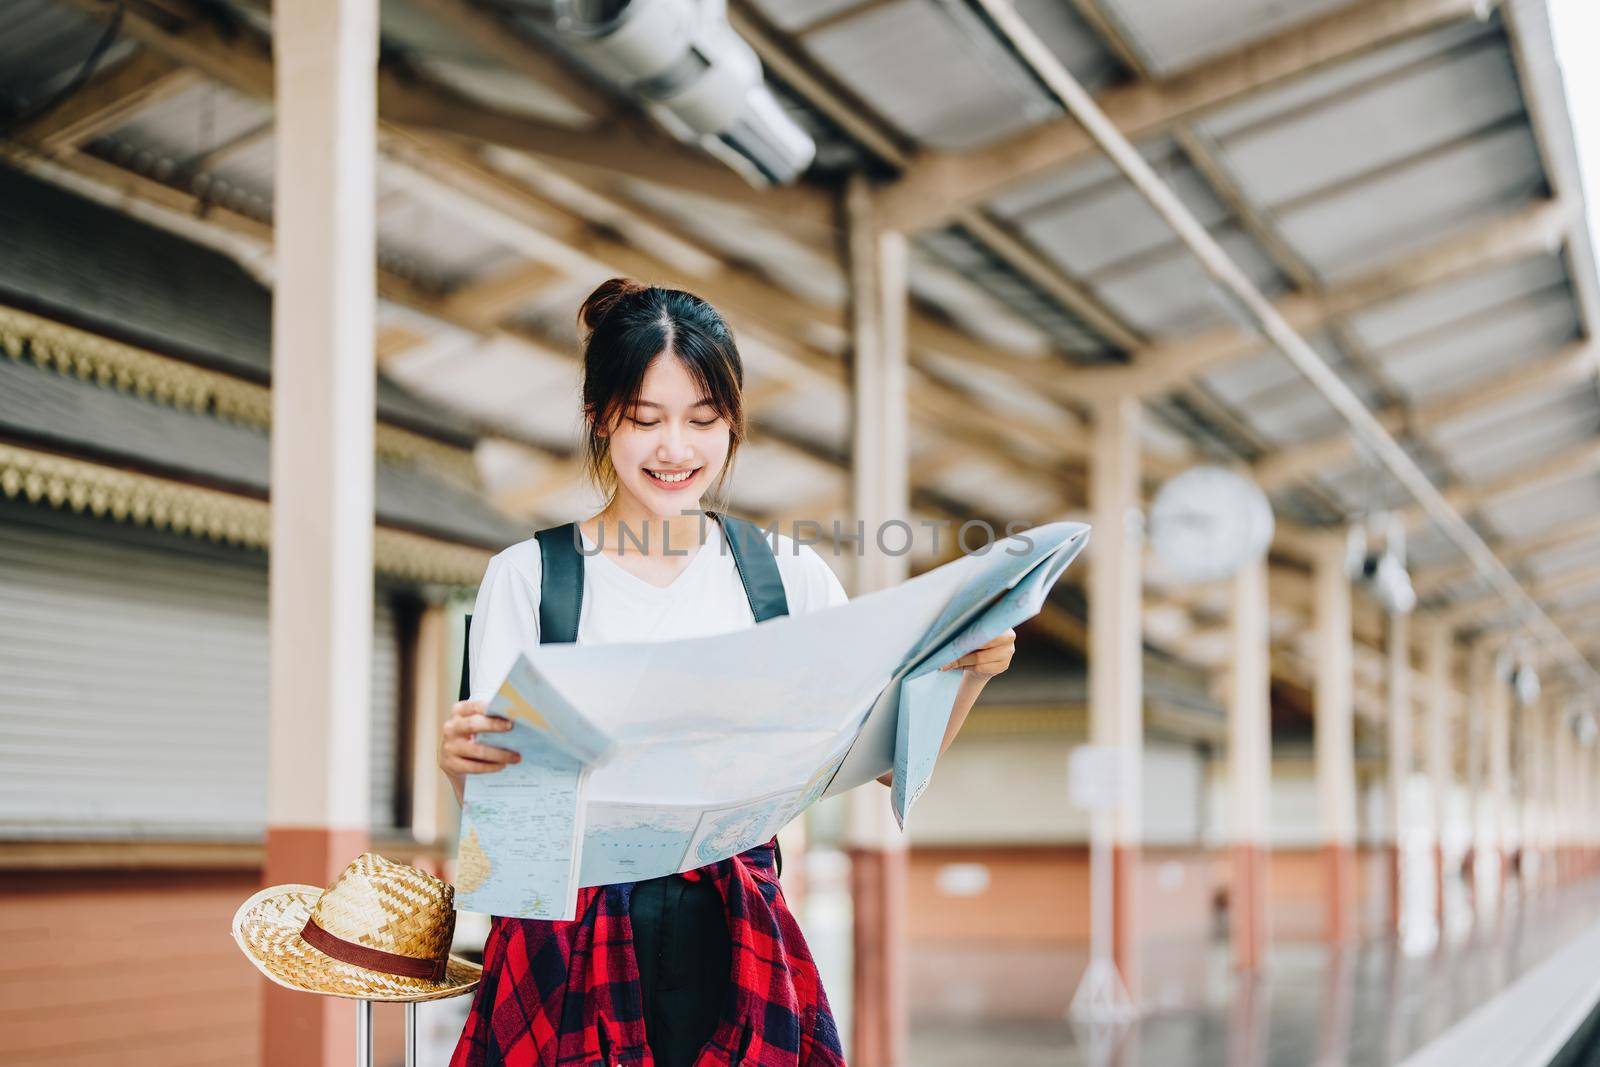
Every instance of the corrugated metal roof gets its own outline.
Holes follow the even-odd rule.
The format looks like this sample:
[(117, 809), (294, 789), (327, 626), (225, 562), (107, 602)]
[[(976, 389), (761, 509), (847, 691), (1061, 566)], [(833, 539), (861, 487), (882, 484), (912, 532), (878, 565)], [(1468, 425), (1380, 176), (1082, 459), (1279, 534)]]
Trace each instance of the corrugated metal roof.
[(999, 138), (1058, 113), (1058, 109), (1016, 65), (989, 34), (973, 31), (974, 16), (962, 6), (934, 4), (921, 0), (899, 0), (804, 36), (804, 46), (823, 67), (872, 103), (895, 128), (922, 144), (951, 149), (971, 148)]
[[(1124, 320), (1143, 333), (1154, 338), (1173, 338), (1227, 324), (1232, 320), (1199, 263), (1186, 251), (1174, 247), (1144, 261), (1135, 269), (1112, 270), (1088, 279), (1093, 291)], [(1283, 292), (1287, 284), (1268, 256), (1245, 231), (1228, 225), (1213, 232), (1215, 238), (1263, 292), (1270, 296)]]
[(1470, 48), (1445, 53), (1351, 91), (1215, 140), (1234, 177), (1251, 201), (1270, 208), (1305, 197), (1479, 133), (1523, 113), (1511, 59), (1502, 40), (1478, 38)]
[(1449, 328), (1432, 331), (1390, 350), (1383, 363), (1388, 376), (1412, 401), (1420, 402), (1458, 390), (1556, 348), (1576, 335), (1578, 324), (1570, 293), (1564, 288), (1543, 291), (1518, 301), (1481, 312), (1468, 306), (1462, 310), (1470, 313)]
[(1190, 0), (1100, 0), (1101, 8), (1143, 58), (1153, 74), (1168, 75), (1261, 38), (1281, 32), (1311, 18), (1347, 6), (1352, 0), (1231, 0), (1227, 3), (1195, 3)]
[(1383, 347), (1408, 343), (1427, 333), (1449, 329), (1453, 325), (1472, 318), (1482, 309), (1495, 309), (1548, 289), (1564, 287), (1567, 278), (1564, 263), (1555, 255), (1542, 255), (1474, 273), (1391, 300), (1347, 318), (1348, 325), (1368, 346)]
[(1276, 211), (1281, 232), (1291, 246), (1332, 284), (1484, 224), (1486, 220), (1519, 207), (1546, 188), (1534, 138), (1525, 125), (1515, 124), (1417, 159), (1373, 179), (1347, 185), (1336, 191)]
[[(1130, 184), (1119, 177), (1085, 186), (1072, 195), (1039, 203), (1010, 216), (1024, 234), (1072, 276), (1091, 275), (1159, 249), (1176, 249), (1176, 239), (1171, 230)], [(1231, 214), (1200, 174), (1182, 158), (1173, 142), (1164, 140), (1148, 147), (1145, 153), (1158, 173), (1202, 223), (1210, 226), (1226, 221)]]

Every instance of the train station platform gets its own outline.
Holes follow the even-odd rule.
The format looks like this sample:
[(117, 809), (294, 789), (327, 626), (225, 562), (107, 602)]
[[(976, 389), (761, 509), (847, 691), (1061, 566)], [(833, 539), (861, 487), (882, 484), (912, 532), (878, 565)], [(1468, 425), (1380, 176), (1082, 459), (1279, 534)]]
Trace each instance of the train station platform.
[(1322, 943), (1276, 944), (1259, 978), (1232, 971), (1225, 940), (1156, 946), (1146, 960), (1146, 1010), (1139, 1021), (1118, 1032), (1070, 1022), (1065, 1011), (1087, 959), (1083, 953), (941, 951), (924, 949), (912, 958), (913, 1045), (910, 1061), (924, 1067), (966, 1067), (978, 1063), (1023, 1067), (1139, 1067), (1305, 1067), (1525, 1065), (1585, 1064), (1585, 1026), (1600, 989), (1600, 879), (1509, 898), (1502, 915), (1461, 916), (1430, 951), (1408, 955), (1393, 938), (1367, 940), (1337, 951)]

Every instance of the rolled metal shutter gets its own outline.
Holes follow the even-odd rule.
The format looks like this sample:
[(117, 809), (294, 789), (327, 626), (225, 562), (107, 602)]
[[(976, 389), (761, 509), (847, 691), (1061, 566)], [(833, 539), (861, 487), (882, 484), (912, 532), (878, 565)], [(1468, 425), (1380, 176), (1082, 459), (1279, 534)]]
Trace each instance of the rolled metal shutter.
[[(265, 560), (260, 554), (194, 545), (181, 538), (129, 537), (110, 525), (87, 527), (34, 511), (21, 518), (9, 510), (0, 519), (0, 835), (11, 838), (241, 837), (259, 834), (264, 828), (267, 726), (267, 588)], [(379, 828), (391, 826), (395, 801), (400, 661), (391, 598), (376, 597), (373, 667), (373, 815)]]
[(401, 656), (399, 628), (392, 595), (381, 584), (376, 591), (372, 646), (371, 699), (372, 715), (370, 796), (372, 825), (376, 829), (388, 830), (409, 823), (407, 819), (398, 819), (396, 810), (399, 775), (401, 685)]

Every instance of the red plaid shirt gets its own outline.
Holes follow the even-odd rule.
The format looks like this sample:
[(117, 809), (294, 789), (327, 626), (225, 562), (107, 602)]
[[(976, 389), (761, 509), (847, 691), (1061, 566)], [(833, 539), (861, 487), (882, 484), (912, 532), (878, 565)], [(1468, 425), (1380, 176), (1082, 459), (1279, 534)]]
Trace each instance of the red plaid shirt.
[[(450, 1067), (654, 1067), (643, 1023), (643, 1001), (629, 915), (632, 883), (580, 889), (575, 921), (561, 922), (494, 917), (485, 948), (484, 977)], [(844, 1055), (818, 972), (798, 926), (784, 900), (775, 870), (773, 841), (731, 858), (681, 875), (688, 880), (712, 880), (726, 903), (733, 950), (733, 1002), (694, 1067), (844, 1067)]]

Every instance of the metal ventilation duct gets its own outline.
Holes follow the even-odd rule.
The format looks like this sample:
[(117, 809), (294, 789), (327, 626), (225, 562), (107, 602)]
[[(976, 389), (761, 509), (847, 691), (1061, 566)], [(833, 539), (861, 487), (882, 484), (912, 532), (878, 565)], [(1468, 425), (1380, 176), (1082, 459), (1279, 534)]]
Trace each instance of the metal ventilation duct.
[(560, 40), (599, 71), (653, 107), (667, 125), (684, 138), (694, 140), (741, 169), (752, 169), (767, 181), (780, 184), (796, 180), (810, 165), (817, 149), (812, 138), (784, 112), (764, 82), (760, 62), (752, 48), (728, 25), (724, 0), (556, 0), (556, 28)]

